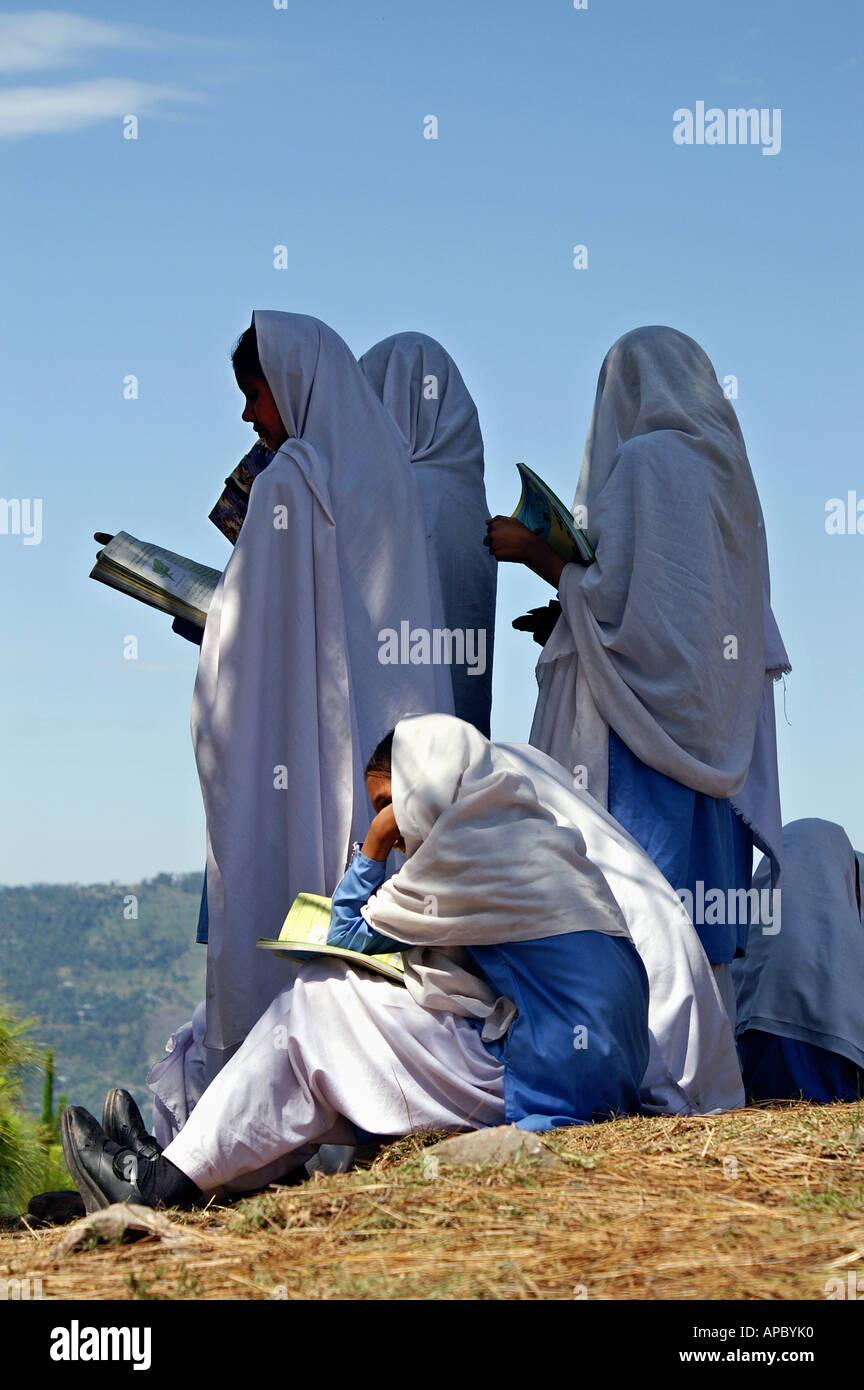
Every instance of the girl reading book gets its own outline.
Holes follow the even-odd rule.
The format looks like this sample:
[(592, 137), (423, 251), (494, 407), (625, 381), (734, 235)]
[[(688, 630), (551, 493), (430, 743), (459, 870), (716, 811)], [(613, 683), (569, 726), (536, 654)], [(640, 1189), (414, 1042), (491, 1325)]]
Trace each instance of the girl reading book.
[[(406, 446), (342, 338), (316, 318), (258, 310), (233, 355), (235, 374), (244, 399), (243, 417), (275, 456), (253, 481), (245, 521), (209, 609), (194, 692), (192, 730), (207, 827), (208, 976), (204, 1057), (210, 1078), (243, 1040), (291, 969), (255, 950), (258, 936), (277, 931), (298, 891), (330, 895), (340, 880), (352, 841), (363, 833), (366, 818), (365, 753), (405, 710), (452, 711), (450, 675), (442, 665), (384, 664), (378, 659), (380, 630), (441, 627), (440, 585), (427, 549), (419, 491)], [(201, 1051), (189, 1027), (184, 1040), (152, 1077), (158, 1113), (170, 1130), (182, 1124), (195, 1097), (188, 1076)]]
[(650, 327), (629, 332), (612, 347), (602, 366), (574, 507), (584, 507), (597, 561), (587, 567), (562, 561), (544, 541), (510, 518), (496, 517), (489, 525), (488, 542), (496, 559), (526, 563), (556, 587), (563, 611), (540, 656), (537, 671), (539, 691), (530, 740), (575, 773), (645, 849), (675, 888), (722, 906), (695, 924), (734, 1016), (729, 962), (744, 949), (748, 922), (737, 920), (735, 890), (749, 888), (754, 842), (769, 858), (775, 883), (779, 874), (782, 846), (772, 682), (790, 667), (770, 606), (767, 550), (760, 506), (738, 421), (706, 355), (693, 340), (670, 328)]

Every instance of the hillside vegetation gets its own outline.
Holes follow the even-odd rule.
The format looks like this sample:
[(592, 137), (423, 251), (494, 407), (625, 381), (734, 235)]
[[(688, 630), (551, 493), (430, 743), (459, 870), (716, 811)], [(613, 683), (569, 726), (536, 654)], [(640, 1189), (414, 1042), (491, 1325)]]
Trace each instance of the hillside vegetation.
[[(176, 876), (161, 874), (138, 885), (37, 885), (20, 888), (0, 888), (0, 993), (21, 1016), (35, 1016), (38, 1022), (28, 1041), (40, 1048), (53, 1050), (58, 1090), (100, 1116), (105, 1091), (118, 1083), (127, 1087), (142, 1105), (150, 1099), (144, 1080), (149, 1065), (163, 1055), (166, 1038), (185, 1021), (204, 994), (205, 949), (194, 942), (202, 883), (201, 873)], [(28, 1080), (23, 1103), (33, 1114), (39, 1113), (42, 1079), (37, 1070)]]

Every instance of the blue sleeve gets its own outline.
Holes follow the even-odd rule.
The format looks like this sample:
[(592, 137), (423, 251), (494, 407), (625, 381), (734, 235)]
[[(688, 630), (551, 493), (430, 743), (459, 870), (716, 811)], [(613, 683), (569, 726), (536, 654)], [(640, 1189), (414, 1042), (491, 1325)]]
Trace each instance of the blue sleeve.
[(327, 944), (368, 954), (400, 952), (404, 945), (372, 929), (359, 912), (361, 908), (382, 884), (386, 876), (386, 861), (371, 860), (358, 849), (332, 898), (331, 918)]

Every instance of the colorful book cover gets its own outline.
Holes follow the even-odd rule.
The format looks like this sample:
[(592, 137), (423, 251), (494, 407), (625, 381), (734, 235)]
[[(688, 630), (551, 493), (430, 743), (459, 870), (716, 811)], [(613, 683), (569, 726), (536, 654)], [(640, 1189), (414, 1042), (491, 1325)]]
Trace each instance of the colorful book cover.
[(575, 525), (572, 513), (533, 470), (520, 462), (517, 466), (522, 482), (522, 491), (517, 508), (513, 515), (533, 532), (541, 536), (562, 559), (588, 565), (595, 559), (594, 550), (585, 531)]
[(210, 519), (232, 544), (236, 543), (246, 515), (253, 480), (267, 467), (274, 455), (260, 440), (241, 460), (226, 480), (223, 491), (209, 515)]

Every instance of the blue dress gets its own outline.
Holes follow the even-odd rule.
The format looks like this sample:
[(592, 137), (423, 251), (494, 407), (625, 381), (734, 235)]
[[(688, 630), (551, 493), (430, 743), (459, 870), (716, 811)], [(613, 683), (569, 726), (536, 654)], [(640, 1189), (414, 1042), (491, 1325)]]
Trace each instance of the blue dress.
[[(504, 1064), (505, 1121), (533, 1131), (594, 1121), (639, 1112), (639, 1089), (648, 1061), (648, 979), (641, 958), (630, 940), (582, 930), (529, 941), (466, 947), (479, 972), (496, 993), (514, 1001), (519, 1012), (502, 1040), (485, 1044)], [(372, 954), (407, 949), (405, 945), (371, 929), (360, 914), (360, 908), (385, 879), (385, 863), (371, 860), (358, 851), (335, 893), (328, 943)], [(470, 1022), (482, 1031), (482, 1019)]]
[(773, 1101), (787, 1099), (824, 1103), (859, 1101), (864, 1095), (864, 1071), (848, 1058), (811, 1043), (754, 1029), (747, 1029), (736, 1039), (747, 1101)]
[[(754, 838), (728, 799), (711, 798), (686, 787), (642, 763), (610, 727), (609, 746), (608, 810), (642, 847), (675, 890), (689, 890), (695, 903), (699, 901), (699, 883), (703, 894), (719, 888), (725, 905), (731, 902), (728, 891), (751, 888)], [(701, 942), (711, 963), (727, 963), (745, 952), (749, 922), (731, 923), (725, 920), (716, 924), (693, 922)]]
[(209, 917), (207, 895), (207, 871), (205, 866), (201, 900), (200, 902), (196, 933), (196, 943), (207, 945), (209, 936)]

